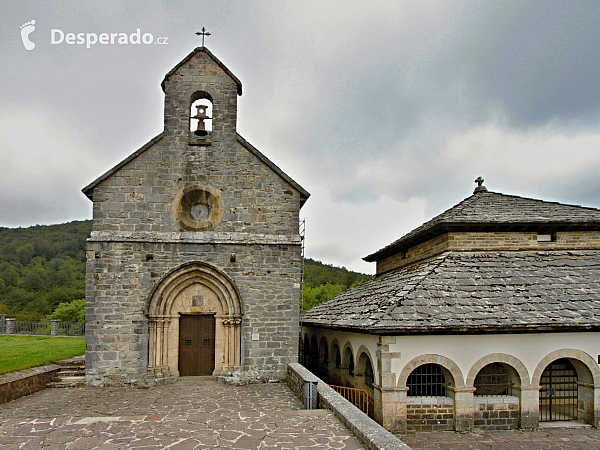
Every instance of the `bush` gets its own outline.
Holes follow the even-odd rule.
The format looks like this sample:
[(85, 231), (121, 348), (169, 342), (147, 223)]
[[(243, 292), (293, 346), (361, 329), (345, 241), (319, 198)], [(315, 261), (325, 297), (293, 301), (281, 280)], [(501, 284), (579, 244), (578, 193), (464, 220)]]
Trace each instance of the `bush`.
[(72, 301), (69, 303), (60, 303), (54, 311), (53, 313), (47, 316), (47, 320), (60, 320), (63, 322), (85, 322), (85, 299), (78, 299)]

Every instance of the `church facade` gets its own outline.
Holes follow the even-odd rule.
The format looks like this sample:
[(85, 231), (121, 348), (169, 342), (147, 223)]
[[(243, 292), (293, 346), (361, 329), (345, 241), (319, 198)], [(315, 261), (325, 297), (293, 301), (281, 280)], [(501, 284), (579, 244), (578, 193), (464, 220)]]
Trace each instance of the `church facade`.
[(481, 185), (470, 197), (365, 259), (378, 265), (374, 278), (306, 312), (302, 318), (303, 348), (302, 363), (328, 384), (360, 389), (369, 393), (371, 416), (391, 431), (470, 430), (474, 428), (491, 430), (517, 428), (534, 429), (544, 422), (573, 421), (600, 426), (600, 214), (599, 210), (489, 192)]
[(165, 97), (163, 132), (82, 190), (93, 202), (93, 230), (88, 240), (86, 278), (86, 381), (92, 385), (144, 385), (165, 383), (186, 375), (210, 375), (236, 380), (278, 380), (284, 377), (287, 364), (298, 360), (301, 241), (299, 234), (299, 211), (310, 194), (236, 132), (237, 98), (243, 92), (240, 80), (204, 46), (195, 49), (166, 75), (162, 84)]

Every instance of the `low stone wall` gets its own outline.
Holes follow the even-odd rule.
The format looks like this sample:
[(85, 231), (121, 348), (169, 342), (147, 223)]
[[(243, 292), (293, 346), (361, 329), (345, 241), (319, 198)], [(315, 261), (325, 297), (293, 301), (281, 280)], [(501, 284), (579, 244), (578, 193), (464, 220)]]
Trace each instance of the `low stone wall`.
[(517, 429), (519, 426), (519, 401), (518, 397), (481, 397), (475, 396), (474, 401), (474, 427), (485, 430), (498, 430)]
[[(329, 409), (358, 437), (369, 450), (410, 450), (410, 448), (400, 440), (374, 421), (319, 379), (318, 384), (318, 398), (319, 408)], [(294, 363), (288, 365), (286, 381), (289, 387), (299, 399), (303, 401), (304, 380), (318, 378), (300, 364)]]
[(60, 370), (60, 366), (54, 364), (50, 365), (33, 368), (10, 373), (0, 376), (0, 405), (24, 396), (30, 395), (41, 390), (46, 389), (47, 385), (53, 380), (55, 373)]
[(408, 397), (407, 402), (407, 429), (417, 431), (449, 431), (454, 430), (454, 410), (452, 398), (444, 397)]

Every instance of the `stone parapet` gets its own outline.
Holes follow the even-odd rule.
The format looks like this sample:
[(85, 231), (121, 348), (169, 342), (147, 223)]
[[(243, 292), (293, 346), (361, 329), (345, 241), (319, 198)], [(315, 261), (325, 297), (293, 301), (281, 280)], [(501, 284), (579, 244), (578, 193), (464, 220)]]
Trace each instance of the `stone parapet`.
[(61, 366), (54, 364), (23, 370), (6, 374), (0, 376), (0, 405), (34, 393), (47, 388), (48, 384), (52, 381), (56, 373), (60, 370)]
[(286, 381), (297, 397), (302, 399), (302, 388), (304, 384), (303, 379), (318, 378), (318, 397), (319, 408), (325, 408), (331, 410), (363, 443), (369, 450), (410, 450), (410, 448), (399, 439), (374, 421), (361, 411), (300, 364), (294, 363), (288, 365)]

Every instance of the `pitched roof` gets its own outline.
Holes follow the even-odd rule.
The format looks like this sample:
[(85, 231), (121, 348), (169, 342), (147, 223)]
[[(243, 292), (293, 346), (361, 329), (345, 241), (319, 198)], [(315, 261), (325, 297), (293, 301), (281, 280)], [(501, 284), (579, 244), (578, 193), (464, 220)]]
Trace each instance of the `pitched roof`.
[(558, 231), (572, 229), (600, 230), (600, 209), (557, 203), (481, 190), (400, 238), (391, 244), (364, 258), (368, 262), (377, 261), (399, 252), (449, 231), (525, 231), (530, 230), (541, 231)]
[[(280, 177), (294, 188), (300, 192), (301, 198), (302, 206), (311, 194), (307, 191), (284, 172), (275, 164), (257, 149), (237, 133), (237, 142), (253, 154)], [(161, 133), (119, 163), (82, 189), (82, 192), (93, 201), (93, 189), (100, 183), (111, 176), (128, 163), (160, 141), (163, 137), (163, 133)]]
[(492, 252), (472, 253), (446, 252), (419, 265), (395, 270), (375, 277), (348, 291), (306, 312), (302, 317), (303, 324), (374, 333), (393, 334), (507, 331), (589, 329), (600, 329), (600, 251), (569, 251), (533, 252)]
[(161, 84), (163, 92), (165, 88), (165, 84), (169, 77), (183, 65), (189, 61), (192, 57), (201, 52), (206, 54), (213, 59), (215, 63), (221, 67), (233, 80), (237, 86), (237, 93), (240, 97), (242, 94), (242, 85), (240, 80), (211, 52), (205, 47), (197, 47), (181, 61), (166, 74)]

